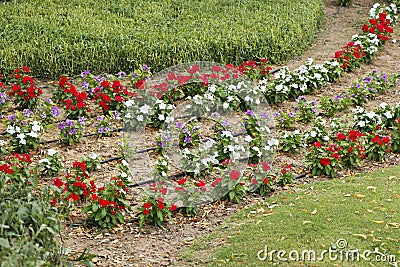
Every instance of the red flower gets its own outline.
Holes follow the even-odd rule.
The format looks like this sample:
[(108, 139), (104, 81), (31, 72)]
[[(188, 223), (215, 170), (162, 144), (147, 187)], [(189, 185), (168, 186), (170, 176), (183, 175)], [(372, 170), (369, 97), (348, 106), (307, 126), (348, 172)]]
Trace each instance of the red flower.
[(69, 198), (76, 202), (77, 201), (79, 200), (79, 196), (77, 194), (71, 193), (69, 197), (71, 197)]
[(99, 204), (103, 207), (107, 207), (109, 205), (109, 201), (105, 199), (99, 198), (98, 203), (99, 201)]
[(165, 208), (165, 206), (163, 202), (158, 202), (157, 204), (159, 209), (161, 210)]
[(238, 179), (240, 176), (240, 172), (236, 170), (232, 170), (230, 174), (230, 178), (233, 180), (238, 180)]
[(167, 191), (167, 188), (164, 187), (159, 190), (163, 195), (166, 195)]
[(365, 33), (366, 32), (370, 29), (369, 28), (365, 23), (362, 27), (362, 29)]
[(203, 187), (207, 184), (202, 180), (197, 181), (199, 182), (195, 182), (195, 185), (199, 187)]
[(269, 171), (270, 169), (270, 167), (268, 163), (266, 162), (261, 162), (262, 167), (263, 171)]
[(211, 184), (212, 187), (214, 187), (222, 181), (222, 178), (221, 177), (217, 177)]
[(175, 203), (171, 203), (171, 205), (170, 210), (173, 211), (177, 209), (177, 207)]
[(64, 182), (59, 178), (54, 178), (52, 182), (54, 186), (55, 186), (59, 188), (61, 188), (64, 184)]
[(149, 210), (147, 209), (146, 208), (143, 212), (144, 215), (148, 215), (149, 214)]
[(324, 158), (320, 160), (320, 164), (321, 164), (326, 167), (328, 165), (330, 165), (330, 159), (328, 158)]
[(267, 177), (264, 177), (263, 182), (264, 184), (268, 184), (269, 181)]
[(144, 203), (143, 206), (145, 209), (150, 209), (152, 205), (152, 203), (150, 202), (146, 202), (148, 203)]
[(57, 202), (57, 200), (58, 199), (54, 198), (50, 201), (51, 205), (52, 206), (54, 206), (52, 207), (56, 206)]
[(375, 25), (377, 24), (377, 20), (373, 18), (372, 18), (369, 20), (370, 24)]
[(121, 103), (123, 100), (124, 99), (120, 96), (116, 96), (115, 98), (118, 103)]
[(315, 147), (320, 148), (321, 148), (321, 143), (317, 141), (316, 140), (313, 144)]
[(178, 184), (180, 185), (184, 185), (186, 182), (186, 177), (183, 178), (177, 181)]
[(389, 136), (386, 136), (382, 137), (383, 142), (386, 144), (388, 144), (390, 140), (390, 137)]
[(98, 196), (96, 194), (92, 194), (92, 200), (94, 201), (98, 199)]

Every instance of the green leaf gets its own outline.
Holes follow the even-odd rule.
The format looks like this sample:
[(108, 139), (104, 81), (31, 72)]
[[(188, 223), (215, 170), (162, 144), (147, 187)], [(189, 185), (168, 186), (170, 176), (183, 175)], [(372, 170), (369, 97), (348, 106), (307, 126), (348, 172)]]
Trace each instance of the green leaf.
[(10, 245), (8, 240), (4, 238), (0, 238), (0, 246), (4, 248), (10, 248)]

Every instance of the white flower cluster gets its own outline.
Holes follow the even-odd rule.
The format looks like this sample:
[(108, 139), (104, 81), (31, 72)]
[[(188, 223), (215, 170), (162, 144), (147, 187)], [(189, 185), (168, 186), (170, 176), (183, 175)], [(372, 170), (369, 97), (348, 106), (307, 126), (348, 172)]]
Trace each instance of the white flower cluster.
[(11, 135), (19, 139), (19, 144), (24, 145), (28, 144), (26, 138), (38, 139), (39, 137), (38, 133), (42, 131), (42, 126), (41, 128), (40, 122), (36, 121), (32, 121), (34, 122), (30, 122), (30, 130), (29, 127), (25, 129), (22, 130), (20, 126), (14, 125), (8, 125), (6, 130), (7, 134)]
[(353, 111), (353, 118), (357, 127), (360, 129), (370, 129), (374, 130), (373, 127), (375, 125), (380, 125), (382, 124), (382, 120), (380, 115), (372, 111), (367, 112), (363, 107), (357, 106)]
[(355, 45), (360, 45), (362, 48), (364, 52), (371, 56), (378, 52), (379, 47), (381, 43), (376, 34), (372, 33), (367, 33), (369, 34), (357, 35), (357, 34), (352, 36), (352, 41), (353, 41)]
[(387, 19), (393, 24), (395, 24), (398, 18), (397, 13), (397, 8), (395, 4), (393, 3), (392, 3), (388, 6), (382, 6), (378, 3), (375, 3), (372, 8), (371, 8), (369, 13), (371, 18), (379, 19), (379, 14), (383, 12), (384, 11), (386, 11), (387, 15), (386, 19)]

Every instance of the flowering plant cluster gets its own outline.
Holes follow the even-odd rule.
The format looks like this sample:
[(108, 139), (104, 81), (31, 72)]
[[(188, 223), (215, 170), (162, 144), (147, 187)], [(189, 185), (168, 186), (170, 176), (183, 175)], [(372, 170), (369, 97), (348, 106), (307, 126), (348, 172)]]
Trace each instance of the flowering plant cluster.
[(303, 137), (299, 130), (295, 130), (293, 133), (289, 133), (285, 131), (281, 133), (280, 139), (279, 142), (281, 149), (283, 152), (292, 153), (297, 153), (303, 146), (304, 148), (303, 141)]
[(394, 124), (393, 125), (391, 134), (392, 146), (392, 152), (397, 153), (399, 153), (400, 151), (400, 116), (398, 116), (398, 119), (394, 120)]
[(367, 158), (377, 161), (382, 161), (386, 154), (390, 153), (391, 149), (391, 139), (389, 135), (383, 135), (376, 133), (372, 132), (368, 134), (367, 133), (368, 147), (368, 148), (365, 153)]
[(82, 138), (85, 126), (85, 121), (83, 117), (81, 117), (77, 120), (73, 120), (67, 119), (64, 121), (59, 123), (58, 125), (59, 131), (60, 129), (60, 134), (63, 139), (64, 143), (65, 143), (70, 146), (77, 142), (80, 142), (81, 137)]
[(7, 107), (10, 103), (10, 99), (6, 91), (6, 87), (4, 83), (2, 82), (1, 81), (1, 74), (0, 76), (0, 113), (2, 113)]
[(96, 133), (100, 135), (101, 136), (111, 136), (111, 134), (113, 127), (110, 118), (107, 116), (98, 116), (96, 121), (94, 124), (95, 130), (96, 128)]
[(255, 81), (257, 81), (261, 79), (268, 79), (270, 75), (270, 71), (272, 70), (271, 66), (268, 65), (268, 60), (265, 58), (261, 58), (259, 62), (257, 62), (253, 60), (243, 62), (240, 66), (237, 67), (241, 73), (245, 74), (246, 75), (250, 78)]
[(37, 184), (36, 176), (35, 178), (33, 174), (32, 176), (33, 170), (30, 169), (30, 165), (32, 162), (30, 155), (25, 153), (23, 154), (14, 153), (13, 155), (7, 156), (4, 160), (0, 160), (0, 176), (1, 180), (7, 183), (17, 183), (18, 185), (25, 186), (29, 184)]
[(176, 205), (172, 203), (166, 203), (163, 197), (156, 198), (154, 197), (144, 197), (143, 201), (145, 201), (143, 205), (139, 207), (140, 217), (140, 225), (147, 223), (162, 227), (162, 225), (167, 219), (172, 220), (172, 211), (176, 210)]
[(61, 111), (58, 106), (54, 105), (51, 100), (52, 99), (47, 99), (44, 101), (40, 100), (36, 108), (33, 112), (37, 113), (37, 116), (40, 117), (41, 122), (44, 126), (47, 125), (52, 124), (55, 122), (56, 118), (60, 117), (61, 113)]
[(40, 159), (37, 166), (37, 167), (43, 176), (44, 175), (48, 177), (53, 177), (57, 176), (61, 172), (65, 170), (64, 165), (61, 159), (60, 153), (53, 149), (49, 149), (47, 152), (47, 156)]
[(35, 85), (34, 79), (27, 74), (31, 71), (28, 67), (24, 66), (23, 68), (14, 70), (14, 71), (11, 75), (11, 88), (8, 92), (9, 97), (15, 97), (14, 104), (21, 109), (33, 109), (39, 100), (39, 96), (43, 93), (41, 88)]
[(23, 153), (27, 153), (31, 149), (35, 149), (39, 145), (40, 141), (40, 134), (43, 130), (40, 122), (29, 118), (30, 112), (28, 109), (29, 113), (22, 114), (17, 111), (6, 119), (6, 123), (7, 127), (6, 131), (6, 135), (9, 139), (9, 145), (12, 151)]
[(89, 106), (88, 99), (88, 95), (85, 91), (81, 92), (77, 90), (75, 85), (71, 83), (67, 77), (61, 76), (58, 83), (53, 82), (53, 86), (56, 87), (55, 90), (52, 90), (52, 94), (55, 101), (63, 107), (68, 113), (68, 119), (76, 119), (79, 117), (85, 117), (91, 110)]
[(101, 159), (99, 155), (93, 152), (92, 152), (85, 158), (80, 158), (81, 162), (85, 163), (86, 171), (89, 173), (99, 170), (101, 166), (100, 161), (101, 163)]

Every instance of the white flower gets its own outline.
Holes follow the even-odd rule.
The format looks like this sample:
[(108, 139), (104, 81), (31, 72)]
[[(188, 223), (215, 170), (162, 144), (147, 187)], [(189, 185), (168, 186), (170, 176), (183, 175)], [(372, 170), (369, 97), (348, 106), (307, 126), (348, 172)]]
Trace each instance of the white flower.
[(228, 137), (233, 138), (233, 136), (231, 132), (229, 131), (222, 131), (222, 137)]
[(51, 157), (57, 153), (57, 151), (55, 149), (51, 148), (52, 149), (48, 149), (47, 154)]
[(21, 139), (19, 143), (23, 145), (27, 144), (26, 143), (26, 140), (25, 139)]
[(165, 119), (165, 118), (164, 114), (160, 114), (159, 113), (158, 118), (160, 121), (164, 121)]
[(122, 160), (122, 162), (121, 162), (123, 166), (124, 166), (128, 167), (129, 165), (127, 161), (126, 160)]
[(143, 119), (143, 115), (139, 115), (136, 117), (137, 121), (143, 121), (144, 117)]
[(365, 127), (365, 121), (360, 121), (360, 123), (359, 121), (357, 125), (361, 127), (361, 128)]
[(213, 84), (209, 86), (208, 90), (213, 93), (216, 91), (216, 86), (217, 85)]
[(125, 102), (126, 107), (130, 107), (134, 105), (134, 101), (133, 100), (129, 100)]
[(37, 132), (32, 131), (32, 133), (31, 131), (28, 135), (32, 137), (33, 138), (37, 138), (38, 136)]
[(121, 172), (120, 176), (123, 178), (126, 178), (128, 176), (125, 172)]
[(17, 135), (17, 139), (18, 138), (21, 140), (25, 138), (25, 134), (23, 133), (21, 133)]
[(385, 102), (382, 102), (379, 106), (380, 108), (384, 109), (389, 105)]
[(39, 162), (40, 164), (45, 163), (48, 165), (50, 165), (50, 161), (46, 158), (39, 160)]
[[(124, 118), (129, 119), (132, 117), (132, 114), (129, 112), (125, 114), (124, 117)], [(140, 116), (142, 116), (141, 114)]]
[(88, 157), (93, 160), (96, 160), (98, 156), (96, 153), (92, 152), (91, 152)]
[(279, 141), (280, 140), (273, 138), (267, 141), (267, 142), (269, 146), (275, 146), (279, 145)]
[(253, 140), (251, 136), (247, 135), (246, 134), (245, 141), (247, 142), (251, 142)]
[(225, 109), (229, 108), (229, 103), (225, 102), (223, 104), (223, 109)]
[(20, 127), (18, 126), (15, 127), (15, 132), (20, 133)]
[(35, 121), (31, 123), (32, 127), (32, 131), (37, 132), (41, 130), (40, 123), (40, 122)]
[(146, 114), (149, 112), (150, 108), (150, 106), (146, 105), (143, 106), (139, 108), (141, 109), (139, 109), (141, 113)]
[(163, 160), (159, 163), (163, 166), (167, 166), (168, 164), (168, 162), (164, 160)]
[(204, 146), (205, 150), (212, 148), (213, 146), (216, 142), (216, 141), (212, 139), (208, 139)]
[(6, 143), (4, 140), (0, 140), (0, 146), (4, 146)]
[(165, 121), (167, 124), (173, 122), (174, 120), (174, 118), (170, 116), (167, 116), (165, 120)]
[(13, 126), (9, 125), (8, 126), (6, 130), (7, 133), (10, 134), (14, 134), (16, 132)]
[(329, 135), (328, 137), (327, 135), (323, 137), (324, 142), (325, 141), (329, 141), (330, 140)]
[(310, 134), (310, 136), (314, 138), (315, 137), (317, 136), (317, 132), (315, 131), (311, 131)]
[(166, 109), (166, 105), (163, 101), (160, 105), (159, 103), (159, 109), (162, 110)]
[(387, 118), (389, 119), (393, 118), (393, 117), (392, 113), (388, 111), (389, 112), (385, 112), (383, 115)]
[(196, 94), (193, 98), (194, 102), (198, 105), (201, 105), (203, 103), (202, 98), (201, 96), (197, 95)]
[(163, 170), (161, 173), (161, 176), (166, 177), (167, 175)]
[(295, 130), (294, 133), (295, 135), (299, 135), (300, 133), (300, 131), (299, 130)]

